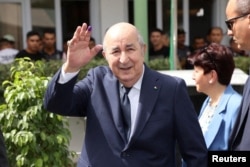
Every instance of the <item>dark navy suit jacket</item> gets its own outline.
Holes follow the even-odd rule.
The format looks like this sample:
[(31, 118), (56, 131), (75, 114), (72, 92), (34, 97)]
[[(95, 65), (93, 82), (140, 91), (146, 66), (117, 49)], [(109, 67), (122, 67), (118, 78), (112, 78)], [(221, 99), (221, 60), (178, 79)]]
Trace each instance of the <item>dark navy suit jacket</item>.
[[(249, 117), (250, 111), (249, 112), (250, 106), (250, 77), (248, 77), (248, 79), (245, 84), (244, 90), (243, 91), (243, 95), (242, 102), (240, 108), (240, 109), (236, 122), (229, 140), (229, 149), (235, 151), (250, 151), (250, 130), (248, 126), (249, 126), (250, 116)], [(246, 123), (248, 120), (248, 125), (246, 125)]]
[(78, 167), (175, 167), (175, 145), (177, 140), (183, 158), (189, 167), (200, 167), (207, 166), (207, 151), (204, 139), (198, 121), (196, 113), (187, 92), (187, 88), (184, 81), (181, 79), (161, 74), (155, 71), (151, 70), (145, 66), (145, 70), (142, 82), (135, 130), (130, 140), (127, 143), (124, 135), (123, 126), (120, 111), (118, 81), (109, 68), (105, 66), (101, 66), (90, 70), (85, 78), (76, 84), (77, 76), (64, 84), (57, 83), (60, 73), (60, 69), (49, 84), (45, 97), (44, 104), (46, 109), (52, 112), (63, 115), (72, 116), (86, 116), (87, 120), (86, 133), (83, 148), (78, 163)]

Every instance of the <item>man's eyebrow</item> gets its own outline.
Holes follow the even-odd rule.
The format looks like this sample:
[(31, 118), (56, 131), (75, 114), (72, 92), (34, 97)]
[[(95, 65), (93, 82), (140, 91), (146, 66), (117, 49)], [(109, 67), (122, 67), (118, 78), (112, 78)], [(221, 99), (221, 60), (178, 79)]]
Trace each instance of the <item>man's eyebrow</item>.
[(119, 47), (117, 46), (115, 46), (110, 49), (112, 50), (119, 50)]
[(132, 44), (126, 44), (126, 47), (134, 47), (135, 45), (131, 43)]
[[(113, 50), (119, 50), (120, 49), (119, 46), (114, 46), (110, 49)], [(125, 48), (126, 46), (126, 48), (130, 47), (134, 47), (135, 45), (131, 43), (132, 44), (126, 44)]]

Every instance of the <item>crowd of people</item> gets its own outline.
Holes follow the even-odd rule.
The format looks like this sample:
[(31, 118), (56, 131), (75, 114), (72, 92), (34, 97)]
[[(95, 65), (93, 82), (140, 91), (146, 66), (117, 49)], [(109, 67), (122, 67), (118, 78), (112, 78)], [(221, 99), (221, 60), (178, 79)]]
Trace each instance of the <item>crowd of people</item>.
[[(186, 45), (186, 33), (184, 29), (180, 28), (177, 31), (177, 62), (178, 66), (177, 69), (192, 69), (193, 67), (188, 61), (188, 57), (195, 53), (197, 51), (207, 46), (211, 43), (215, 43), (222, 44), (223, 36), (223, 29), (220, 27), (211, 27), (207, 32), (205, 36), (197, 35), (199, 36), (194, 36), (191, 42), (190, 46)], [(158, 28), (154, 28), (156, 29), (151, 30), (149, 36), (149, 60), (152, 60), (158, 58), (169, 58), (169, 53), (170, 48), (169, 43), (169, 37), (167, 33), (164, 33), (164, 31)], [(233, 56), (239, 56), (250, 57), (249, 53), (245, 51), (238, 48), (233, 39), (232, 37), (225, 46), (226, 46), (233, 52)]]
[(56, 48), (56, 35), (53, 29), (45, 29), (41, 35), (40, 32), (32, 30), (26, 33), (26, 48), (22, 49), (19, 50), (15, 48), (15, 39), (12, 35), (8, 34), (3, 36), (0, 40), (0, 64), (8, 64), (12, 63), (15, 59), (16, 58), (20, 58), (27, 57), (34, 61), (39, 60), (47, 60), (45, 61), (54, 60), (66, 60), (66, 52), (63, 51)]
[[(19, 50), (15, 48), (15, 39), (12, 35), (8, 34), (4, 35), (0, 40), (0, 64), (8, 64), (13, 62), (15, 58), (29, 57), (32, 60), (39, 60), (43, 59), (48, 61), (51, 60), (61, 60), (65, 61), (67, 52), (67, 42), (70, 38), (63, 41), (63, 46), (62, 50), (56, 48), (56, 35), (53, 29), (45, 29), (41, 34), (36, 31), (31, 31), (27, 32), (26, 37), (26, 48)], [(186, 45), (186, 33), (184, 29), (179, 28), (177, 31), (177, 53), (178, 69), (192, 69), (193, 67), (187, 60), (189, 56), (193, 54), (198, 50), (208, 45), (213, 42), (216, 43), (221, 44), (223, 37), (223, 32), (222, 28), (218, 27), (211, 27), (208, 31), (205, 37), (201, 36), (195, 36), (191, 41), (190, 47)], [(170, 50), (169, 46), (170, 42), (168, 33), (165, 32), (159, 28), (155, 28), (150, 31), (149, 38), (148, 50), (149, 54), (149, 60), (169, 58)], [(238, 49), (233, 39), (228, 42), (228, 46), (232, 51), (234, 56), (249, 56), (248, 52)], [(89, 47), (92, 47), (96, 45), (95, 38), (91, 37)], [(100, 50), (97, 57), (102, 57), (102, 54)]]
[[(180, 78), (162, 74), (149, 68), (144, 62), (145, 51), (147, 46), (137, 28), (130, 23), (120, 22), (111, 26), (105, 34), (102, 45), (93, 43), (91, 36), (92, 27), (85, 23), (77, 27), (72, 38), (67, 41), (67, 54), (65, 62), (51, 80), (46, 91), (44, 99), (44, 108), (50, 112), (66, 116), (87, 117), (86, 133), (82, 150), (78, 163), (78, 167), (89, 166), (101, 167), (119, 166), (124, 167), (137, 166), (176, 166), (176, 146), (178, 146), (183, 166), (192, 167), (207, 167), (208, 151), (250, 151), (250, 115), (249, 110), (250, 104), (249, 100), (250, 78), (246, 82), (242, 95), (235, 91), (230, 82), (235, 66), (233, 58), (234, 54), (230, 47), (221, 44), (223, 35), (221, 27), (212, 27), (205, 38), (199, 36), (195, 37), (191, 48), (185, 45), (185, 30), (178, 29), (178, 58), (182, 68), (186, 68), (188, 63), (193, 69), (193, 77), (197, 91), (207, 95), (198, 116), (188, 94), (184, 80)], [(226, 23), (228, 28), (227, 33), (234, 40), (229, 43), (236, 43), (238, 50), (250, 51), (250, 32), (249, 28), (250, 18), (250, 0), (229, 0), (225, 11), (228, 19)], [(149, 36), (151, 44), (149, 53), (152, 53), (151, 58), (169, 58), (168, 40), (162, 38), (165, 34), (159, 29), (154, 29)], [(79, 71), (93, 59), (101, 50), (109, 66), (98, 66), (89, 70), (88, 74), (80, 80), (77, 79)], [(33, 34), (31, 40), (33, 51), (39, 47), (37, 34)], [(48, 47), (42, 49), (48, 56), (54, 53), (60, 53)], [(5, 154), (4, 147), (0, 148), (0, 156)], [(54, 54), (54, 58), (63, 58)], [(27, 52), (32, 49), (27, 49), (21, 52)], [(46, 35), (48, 41), (51, 35)]]

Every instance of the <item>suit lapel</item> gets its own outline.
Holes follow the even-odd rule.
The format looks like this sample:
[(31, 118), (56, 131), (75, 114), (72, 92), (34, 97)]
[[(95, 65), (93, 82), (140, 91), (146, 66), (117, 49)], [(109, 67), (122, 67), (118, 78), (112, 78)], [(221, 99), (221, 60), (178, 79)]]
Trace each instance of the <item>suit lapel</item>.
[[(227, 114), (224, 112), (230, 112), (230, 110), (226, 111), (226, 106), (230, 97), (232, 96), (231, 92), (233, 91), (232, 87), (228, 86), (222, 95), (222, 96), (219, 102), (218, 107), (215, 111), (214, 116), (214, 118), (211, 123), (209, 129), (211, 129), (211, 130), (204, 134), (206, 141), (207, 148), (211, 148), (210, 147), (216, 136), (219, 132), (220, 127), (223, 120), (223, 114)], [(206, 100), (207, 104), (209, 101), (207, 98)]]
[[(117, 79), (115, 81), (113, 80), (107, 79), (107, 82), (104, 83), (104, 85), (106, 93), (108, 100), (106, 101), (111, 102), (113, 102), (109, 104), (109, 109), (111, 110), (110, 114), (111, 112), (112, 119), (114, 122), (115, 127), (120, 136), (124, 141), (125, 143), (126, 139), (124, 133), (123, 123), (120, 110), (120, 106), (119, 88), (119, 83)], [(105, 79), (104, 81), (106, 81)], [(117, 89), (114, 89), (115, 88)]]
[(208, 131), (204, 134), (204, 137), (206, 140), (207, 149), (208, 147), (209, 149), (216, 136), (220, 128), (220, 126), (222, 122), (222, 117), (221, 115), (224, 110), (225, 110), (225, 106), (223, 103), (223, 105), (216, 109), (214, 114), (214, 118), (211, 122), (210, 126), (209, 127), (210, 130)]
[(137, 118), (135, 122), (135, 130), (126, 148), (134, 141), (135, 141), (145, 126), (145, 125), (150, 117), (157, 100), (157, 97), (159, 93), (161, 86), (161, 84), (159, 78), (156, 78), (153, 74), (151, 70), (145, 66), (145, 70), (144, 75), (142, 82), (138, 107), (138, 113)]
[[(240, 130), (245, 117), (248, 110), (249, 110), (250, 100), (250, 86), (247, 86), (243, 89), (247, 89), (242, 92), (244, 93), (243, 96), (242, 102), (239, 115), (238, 119), (240, 119), (236, 121), (235, 126), (237, 126), (236, 132), (234, 133), (233, 131), (233, 134), (235, 134), (234, 137), (233, 141), (234, 139), (235, 141), (235, 138), (238, 134)], [(249, 85), (250, 83), (250, 79), (249, 77), (245, 85)]]

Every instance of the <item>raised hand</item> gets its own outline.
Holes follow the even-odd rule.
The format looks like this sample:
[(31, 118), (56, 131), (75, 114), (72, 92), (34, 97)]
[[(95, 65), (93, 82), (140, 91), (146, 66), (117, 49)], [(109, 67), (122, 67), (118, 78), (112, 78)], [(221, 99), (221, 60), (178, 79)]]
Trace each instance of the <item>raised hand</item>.
[(78, 26), (75, 31), (72, 39), (67, 42), (68, 46), (67, 57), (67, 59), (65, 63), (64, 68), (63, 70), (66, 72), (75, 72), (85, 65), (102, 49), (102, 45), (97, 45), (91, 49), (89, 47), (89, 42), (91, 34), (92, 27), (87, 25), (86, 23), (83, 23), (82, 26)]

